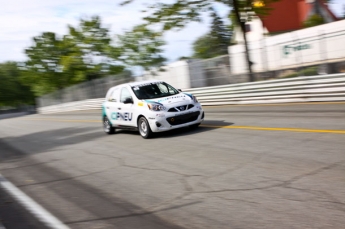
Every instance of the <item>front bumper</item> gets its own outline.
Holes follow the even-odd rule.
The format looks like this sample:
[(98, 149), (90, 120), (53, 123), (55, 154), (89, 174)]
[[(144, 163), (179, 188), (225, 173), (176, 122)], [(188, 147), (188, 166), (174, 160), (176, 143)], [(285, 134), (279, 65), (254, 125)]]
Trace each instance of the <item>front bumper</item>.
[(149, 120), (150, 127), (153, 132), (161, 132), (170, 130), (184, 127), (200, 123), (203, 121), (204, 117), (204, 112), (200, 107), (199, 109), (195, 108), (196, 109), (192, 109), (185, 112), (171, 113), (167, 112), (157, 113), (155, 117), (148, 117), (148, 122)]

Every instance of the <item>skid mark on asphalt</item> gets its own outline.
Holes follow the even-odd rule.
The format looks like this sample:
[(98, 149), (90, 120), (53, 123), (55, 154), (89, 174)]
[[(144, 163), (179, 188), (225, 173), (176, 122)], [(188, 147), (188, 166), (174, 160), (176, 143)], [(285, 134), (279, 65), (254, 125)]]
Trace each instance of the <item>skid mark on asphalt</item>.
[[(206, 125), (202, 124), (199, 126), (209, 128), (214, 128), (235, 129), (245, 129), (249, 130), (270, 131), (281, 131), (296, 132), (317, 133), (322, 133), (341, 134), (345, 134), (345, 130), (336, 130), (316, 129), (295, 128), (285, 128), (269, 127), (249, 126), (238, 126), (230, 125), (232, 126), (212, 125)], [(31, 119), (23, 119), (21, 120), (39, 121), (43, 121), (64, 122), (73, 122), (78, 123), (82, 122), (89, 123), (101, 123), (101, 121), (99, 120), (80, 120), (74, 119), (76, 120), (64, 119), (50, 119), (46, 118), (42, 119), (37, 118), (33, 118)]]

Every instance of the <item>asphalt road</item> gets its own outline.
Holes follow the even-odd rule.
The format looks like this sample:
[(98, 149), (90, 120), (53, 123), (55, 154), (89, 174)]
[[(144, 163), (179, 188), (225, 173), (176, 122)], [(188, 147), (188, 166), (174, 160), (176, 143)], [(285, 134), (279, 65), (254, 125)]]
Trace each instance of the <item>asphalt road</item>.
[(215, 228), (220, 229), (283, 228), (344, 228), (345, 222), (345, 103), (323, 104), (307, 104), (242, 106), (206, 107), (206, 121), (196, 130), (183, 129), (157, 134), (154, 139), (143, 140), (137, 132), (121, 131), (109, 136), (103, 133), (100, 120), (100, 111), (71, 112), (47, 115), (36, 115), (0, 120), (0, 173), (72, 229), (115, 228)]

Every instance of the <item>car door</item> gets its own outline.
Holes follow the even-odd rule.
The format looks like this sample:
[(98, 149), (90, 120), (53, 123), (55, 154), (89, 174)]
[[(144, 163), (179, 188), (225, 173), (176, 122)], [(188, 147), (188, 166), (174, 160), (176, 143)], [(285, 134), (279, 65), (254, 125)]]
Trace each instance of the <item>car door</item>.
[(135, 113), (134, 115), (135, 110), (134, 107), (134, 102), (132, 94), (127, 86), (123, 86), (120, 90), (119, 112), (118, 115), (119, 119), (118, 120), (120, 124), (120, 125), (127, 126), (131, 126), (135, 127), (136, 126)]
[(118, 112), (120, 111), (119, 106), (120, 108), (119, 95), (119, 88), (114, 88), (113, 90), (107, 99), (106, 106), (106, 111), (107, 115), (111, 122), (113, 126), (115, 126), (120, 125), (118, 115), (119, 117)]

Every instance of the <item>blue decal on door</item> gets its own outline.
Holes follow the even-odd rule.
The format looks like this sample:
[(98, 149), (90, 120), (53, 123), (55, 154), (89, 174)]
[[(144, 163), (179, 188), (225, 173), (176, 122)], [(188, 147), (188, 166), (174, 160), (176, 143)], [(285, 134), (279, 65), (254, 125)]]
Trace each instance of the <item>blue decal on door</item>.
[(133, 113), (123, 112), (112, 112), (111, 115), (111, 119), (114, 120), (118, 120), (131, 121), (133, 116)]

